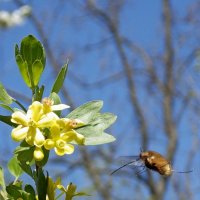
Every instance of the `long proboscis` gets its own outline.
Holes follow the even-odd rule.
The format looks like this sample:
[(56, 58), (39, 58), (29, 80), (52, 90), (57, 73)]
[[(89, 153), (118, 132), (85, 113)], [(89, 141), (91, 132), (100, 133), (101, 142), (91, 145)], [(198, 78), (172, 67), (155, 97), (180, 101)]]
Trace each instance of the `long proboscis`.
[(173, 172), (180, 173), (190, 173), (194, 171), (192, 170), (184, 171), (180, 171), (172, 170)]
[(112, 175), (121, 169), (137, 161), (132, 161), (130, 162), (129, 162), (125, 164), (113, 171), (110, 175)]

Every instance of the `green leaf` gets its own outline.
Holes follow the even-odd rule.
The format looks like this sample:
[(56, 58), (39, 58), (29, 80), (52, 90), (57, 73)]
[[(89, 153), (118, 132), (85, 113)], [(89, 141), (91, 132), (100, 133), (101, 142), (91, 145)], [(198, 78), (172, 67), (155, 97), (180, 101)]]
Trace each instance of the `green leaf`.
[[(112, 142), (116, 139), (114, 137), (106, 133), (104, 133), (104, 130), (111, 126), (115, 121), (117, 117), (111, 113), (99, 113), (99, 112), (103, 105), (103, 101), (91, 101), (79, 107), (70, 113), (67, 117), (67, 118), (74, 119), (78, 119), (82, 120), (85, 124), (86, 125), (75, 129), (77, 132), (85, 137), (85, 145), (93, 145), (102, 144)], [(76, 142), (72, 140), (72, 143), (76, 144)]]
[(79, 192), (75, 194), (74, 197), (77, 196), (92, 196), (84, 192)]
[(98, 145), (107, 143), (114, 142), (116, 140), (113, 136), (106, 133), (102, 133), (101, 135), (92, 137), (87, 137), (85, 141), (85, 145)]
[(35, 93), (33, 97), (33, 101), (41, 101), (43, 96), (44, 89), (44, 85), (43, 85), (39, 88), (37, 85), (35, 88)]
[(15, 112), (14, 111), (11, 107), (6, 104), (4, 104), (0, 103), (0, 106), (5, 109), (11, 112)]
[(61, 102), (60, 98), (57, 93), (53, 92), (52, 92), (49, 97), (52, 101), (53, 99), (54, 105), (56, 105), (61, 103)]
[(38, 85), (39, 80), (43, 71), (45, 66), (46, 58), (44, 49), (42, 45), (34, 36), (30, 35), (26, 36), (21, 42), (20, 50), (17, 44), (15, 50), (15, 55), (16, 61), (23, 79), (28, 87), (33, 88)]
[(4, 173), (2, 167), (0, 167), (0, 185), (4, 190), (6, 187), (4, 177)]
[(6, 190), (10, 197), (14, 197), (11, 199), (17, 200), (19, 198), (25, 200), (35, 200), (35, 196), (31, 196), (33, 195), (23, 190), (21, 186), (11, 184), (7, 186), (6, 189)]
[(0, 121), (1, 121), (11, 126), (16, 127), (16, 124), (12, 123), (11, 120), (11, 116), (6, 116), (0, 115)]
[(0, 200), (3, 200), (7, 199), (6, 185), (5, 182), (4, 177), (4, 173), (2, 167), (0, 167), (0, 188), (2, 188), (0, 191)]
[(14, 99), (10, 96), (9, 96), (6, 90), (0, 82), (0, 101), (5, 104), (8, 105), (9, 105), (14, 101), (11, 99)]
[(36, 196), (34, 188), (30, 185), (25, 185), (25, 186), (24, 190), (31, 195), (30, 198), (30, 200), (35, 200), (36, 199), (35, 196)]
[[(86, 139), (86, 141), (90, 141), (90, 137), (92, 141), (96, 139), (94, 138), (101, 139), (103, 142), (102, 138), (98, 138), (101, 137), (102, 137), (103, 131), (109, 127), (110, 125), (114, 123), (117, 117), (114, 115), (110, 113), (106, 113), (100, 114), (102, 113), (96, 113), (93, 117), (93, 121), (91, 121), (88, 125), (75, 129), (78, 133), (82, 134)], [(87, 142), (84, 144), (89, 144), (89, 142)], [(105, 135), (103, 136), (108, 136), (106, 135)], [(109, 139), (111, 139), (110, 137)], [(106, 141), (105, 143), (107, 143)]]
[(49, 200), (54, 200), (55, 198), (55, 191), (56, 187), (52, 179), (50, 178), (48, 178), (48, 182), (47, 193)]
[[(26, 85), (30, 88), (31, 88), (31, 84), (30, 75), (29, 75), (27, 62), (25, 62), (20, 54), (18, 54), (15, 56), (16, 62), (17, 64), (22, 77)], [(15, 49), (19, 49), (18, 48), (17, 44)]]
[(66, 63), (62, 68), (59, 73), (55, 81), (51, 90), (51, 93), (56, 92), (54, 93), (58, 93), (62, 87), (65, 79), (66, 77), (68, 67), (68, 63)]
[(48, 181), (48, 173), (46, 178), (44, 174), (44, 173), (42, 169), (42, 168), (39, 167), (37, 172), (36, 183), (37, 190), (38, 194), (38, 199), (41, 200), (46, 200), (47, 189)]
[(19, 178), (19, 177), (23, 172), (18, 162), (18, 160), (16, 156), (12, 157), (8, 164), (8, 167), (9, 171), (16, 179)]
[[(55, 106), (56, 105), (57, 105), (61, 103), (60, 97), (59, 97), (57, 93), (54, 92), (50, 94), (49, 98), (52, 100), (53, 100)], [(61, 115), (61, 111), (53, 111), (60, 117)]]
[(100, 136), (102, 134), (102, 130), (97, 130), (99, 129), (94, 126), (90, 125), (86, 125), (86, 126), (81, 127), (77, 129), (75, 129), (76, 131), (77, 132), (81, 134), (86, 138), (91, 137)]
[(82, 105), (74, 110), (66, 116), (67, 118), (74, 119), (79, 119), (81, 120), (86, 124), (90, 123), (93, 119), (95, 114), (98, 112), (99, 112), (103, 105), (103, 101), (92, 101)]
[(0, 191), (0, 200), (3, 200), (7, 199), (4, 193), (2, 192), (4, 191)]
[(94, 128), (95, 126), (95, 129), (102, 131), (106, 129), (116, 121), (117, 117), (111, 113), (106, 113), (100, 114), (102, 113), (97, 113), (94, 117), (93, 121), (91, 121), (90, 126), (91, 124)]
[(28, 35), (27, 37), (24, 37), (21, 43), (20, 53), (25, 61), (27, 61), (28, 65), (31, 66), (33, 64), (35, 60), (41, 60), (44, 68), (45, 64), (45, 60), (46, 61), (44, 48), (43, 47), (41, 43), (32, 35)]
[(19, 162), (20, 167), (22, 168), (24, 172), (25, 172), (32, 177), (33, 177), (33, 175), (31, 167), (31, 163), (33, 159), (33, 157), (34, 147), (30, 147), (24, 140), (20, 145), (20, 146), (16, 148), (15, 153), (17, 156), (17, 158)]
[(17, 199), (21, 197), (21, 194), (19, 190), (21, 190), (21, 188), (15, 185), (10, 184), (10, 186), (9, 184), (6, 188), (7, 193), (12, 197), (15, 199)]
[(44, 68), (43, 69), (43, 65), (41, 61), (39, 60), (35, 60), (33, 64), (32, 65), (33, 80), (34, 86), (37, 86), (39, 82), (40, 78)]

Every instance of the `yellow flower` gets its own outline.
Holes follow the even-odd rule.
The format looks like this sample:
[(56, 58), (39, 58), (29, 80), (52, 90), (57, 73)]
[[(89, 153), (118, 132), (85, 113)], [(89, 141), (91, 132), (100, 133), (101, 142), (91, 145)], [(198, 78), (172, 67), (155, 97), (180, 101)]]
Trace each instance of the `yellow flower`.
[(34, 158), (36, 161), (40, 161), (44, 158), (44, 154), (41, 148), (37, 147), (36, 147), (34, 151), (34, 155), (33, 153)]
[(74, 146), (70, 144), (68, 144), (69, 140), (66, 140), (66, 137), (62, 137), (59, 126), (56, 124), (55, 124), (51, 127), (50, 132), (51, 130), (51, 138), (45, 140), (44, 147), (48, 150), (54, 148), (55, 151), (57, 155), (62, 156), (65, 154), (72, 154), (74, 151)]
[(54, 101), (52, 99), (48, 98), (44, 98), (42, 101), (43, 107), (43, 112), (46, 113), (54, 111), (57, 111), (65, 109), (71, 107), (69, 106), (64, 104), (60, 104), (54, 105)]
[(45, 140), (44, 147), (48, 150), (52, 149), (53, 147), (54, 149), (56, 154), (60, 156), (62, 156), (66, 154), (72, 154), (74, 151), (74, 146), (71, 144), (69, 144), (65, 141), (59, 138), (55, 138), (53, 139), (49, 139)]
[(62, 139), (63, 139), (67, 142), (72, 142), (72, 141), (78, 144), (79, 145), (84, 145), (85, 139), (85, 137), (81, 134), (80, 134), (74, 130), (72, 128), (70, 131), (61, 133), (61, 135)]
[(52, 111), (61, 110), (70, 107), (63, 104), (53, 105), (53, 101), (51, 99), (45, 98), (42, 103), (36, 101), (31, 104), (28, 109), (27, 114), (21, 111), (17, 111), (12, 114), (11, 122), (19, 125), (13, 129), (11, 135), (14, 140), (18, 142), (24, 140), (31, 146), (35, 146), (34, 155), (35, 160), (39, 161), (44, 158), (44, 154), (42, 149), (43, 145), (45, 149), (50, 150), (54, 148), (56, 154), (60, 156), (67, 154), (72, 154), (74, 151), (74, 147), (71, 143), (76, 143), (80, 145), (84, 145), (85, 138), (84, 136), (75, 131), (75, 129), (85, 125), (81, 120), (77, 119), (60, 118)]
[(70, 144), (67, 144), (64, 140), (60, 139), (59, 139), (57, 140), (56, 140), (55, 144), (55, 148), (54, 148), (57, 155), (62, 156), (65, 154), (72, 154), (74, 151), (74, 146)]
[(78, 119), (60, 118), (62, 119), (57, 120), (57, 124), (60, 126), (63, 131), (67, 131), (73, 129), (78, 128), (85, 125), (86, 124), (82, 121)]
[(27, 113), (25, 113), (21, 111), (17, 111), (12, 114), (11, 122), (18, 124), (18, 126), (12, 130), (11, 137), (12, 135), (13, 140), (17, 141), (17, 142), (21, 141), (25, 139), (28, 144), (30, 145), (34, 145), (38, 147), (40, 147), (44, 144), (45, 138), (43, 134), (43, 129), (51, 127), (54, 122), (59, 118), (55, 113), (51, 112), (50, 112), (46, 114), (43, 113), (43, 104), (37, 101), (36, 101), (31, 104), (28, 109)]

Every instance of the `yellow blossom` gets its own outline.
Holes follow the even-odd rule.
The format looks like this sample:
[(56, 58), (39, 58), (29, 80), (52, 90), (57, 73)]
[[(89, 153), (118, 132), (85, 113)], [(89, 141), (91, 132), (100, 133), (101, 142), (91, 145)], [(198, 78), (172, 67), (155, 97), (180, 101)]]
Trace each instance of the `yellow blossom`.
[(13, 129), (11, 135), (14, 140), (18, 142), (24, 140), (31, 146), (35, 146), (34, 155), (34, 159), (38, 161), (44, 159), (44, 154), (42, 150), (43, 145), (45, 149), (50, 150), (54, 148), (56, 154), (60, 156), (67, 154), (72, 154), (74, 151), (74, 146), (70, 143), (76, 143), (80, 145), (83, 145), (85, 141), (85, 137), (77, 132), (76, 133), (75, 129), (85, 125), (81, 120), (77, 119), (59, 118), (53, 111), (57, 110), (61, 110), (70, 107), (63, 104), (53, 105), (53, 101), (51, 99), (45, 98), (42, 103), (36, 101), (31, 104), (28, 109), (27, 114), (21, 111), (17, 111), (12, 114), (11, 122), (19, 125)]
[(65, 109), (71, 107), (69, 106), (64, 104), (60, 104), (54, 105), (54, 101), (52, 99), (48, 98), (44, 98), (42, 101), (43, 107), (43, 112), (46, 113), (54, 111), (57, 111)]
[(44, 154), (41, 148), (37, 147), (36, 147), (34, 151), (34, 155), (33, 153), (34, 158), (36, 161), (40, 161), (44, 158)]
[(72, 129), (68, 131), (65, 131), (66, 129), (65, 123), (70, 120), (68, 119), (60, 119), (56, 121), (59, 123), (53, 125), (50, 129), (51, 135), (50, 133), (50, 138), (46, 139), (44, 143), (44, 147), (48, 150), (54, 148), (56, 154), (60, 156), (62, 156), (65, 154), (72, 154), (74, 151), (74, 146), (71, 144), (69, 143), (74, 141), (78, 144), (79, 144), (83, 145), (85, 140), (84, 136), (78, 133), (74, 130)]
[(17, 111), (12, 114), (11, 122), (18, 124), (18, 126), (12, 130), (11, 137), (12, 135), (13, 140), (18, 141), (25, 139), (28, 144), (33, 145), (40, 147), (42, 146), (45, 140), (43, 133), (43, 128), (47, 128), (52, 126), (53, 122), (60, 118), (56, 115), (56, 114), (52, 112), (45, 114), (43, 112), (43, 104), (37, 101), (36, 101), (31, 104), (26, 114), (21, 111)]

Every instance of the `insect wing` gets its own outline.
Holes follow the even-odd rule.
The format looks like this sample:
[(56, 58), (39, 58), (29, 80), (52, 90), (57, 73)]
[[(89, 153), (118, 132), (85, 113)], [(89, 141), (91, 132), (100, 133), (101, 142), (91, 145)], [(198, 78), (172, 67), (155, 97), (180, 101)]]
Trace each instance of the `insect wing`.
[(135, 171), (135, 174), (138, 174), (138, 172), (142, 171), (140, 170), (145, 168), (145, 164), (144, 163), (140, 158), (139, 156), (122, 156), (117, 159), (118, 164), (118, 168), (115, 169), (117, 170), (115, 170), (110, 174), (113, 174), (122, 169), (125, 171), (130, 171), (131, 169), (131, 172)]
[(124, 164), (129, 163), (127, 166), (132, 168), (133, 167), (142, 167), (144, 166), (144, 162), (141, 160), (139, 156), (120, 156), (119, 159), (119, 161), (121, 165), (126, 165)]

